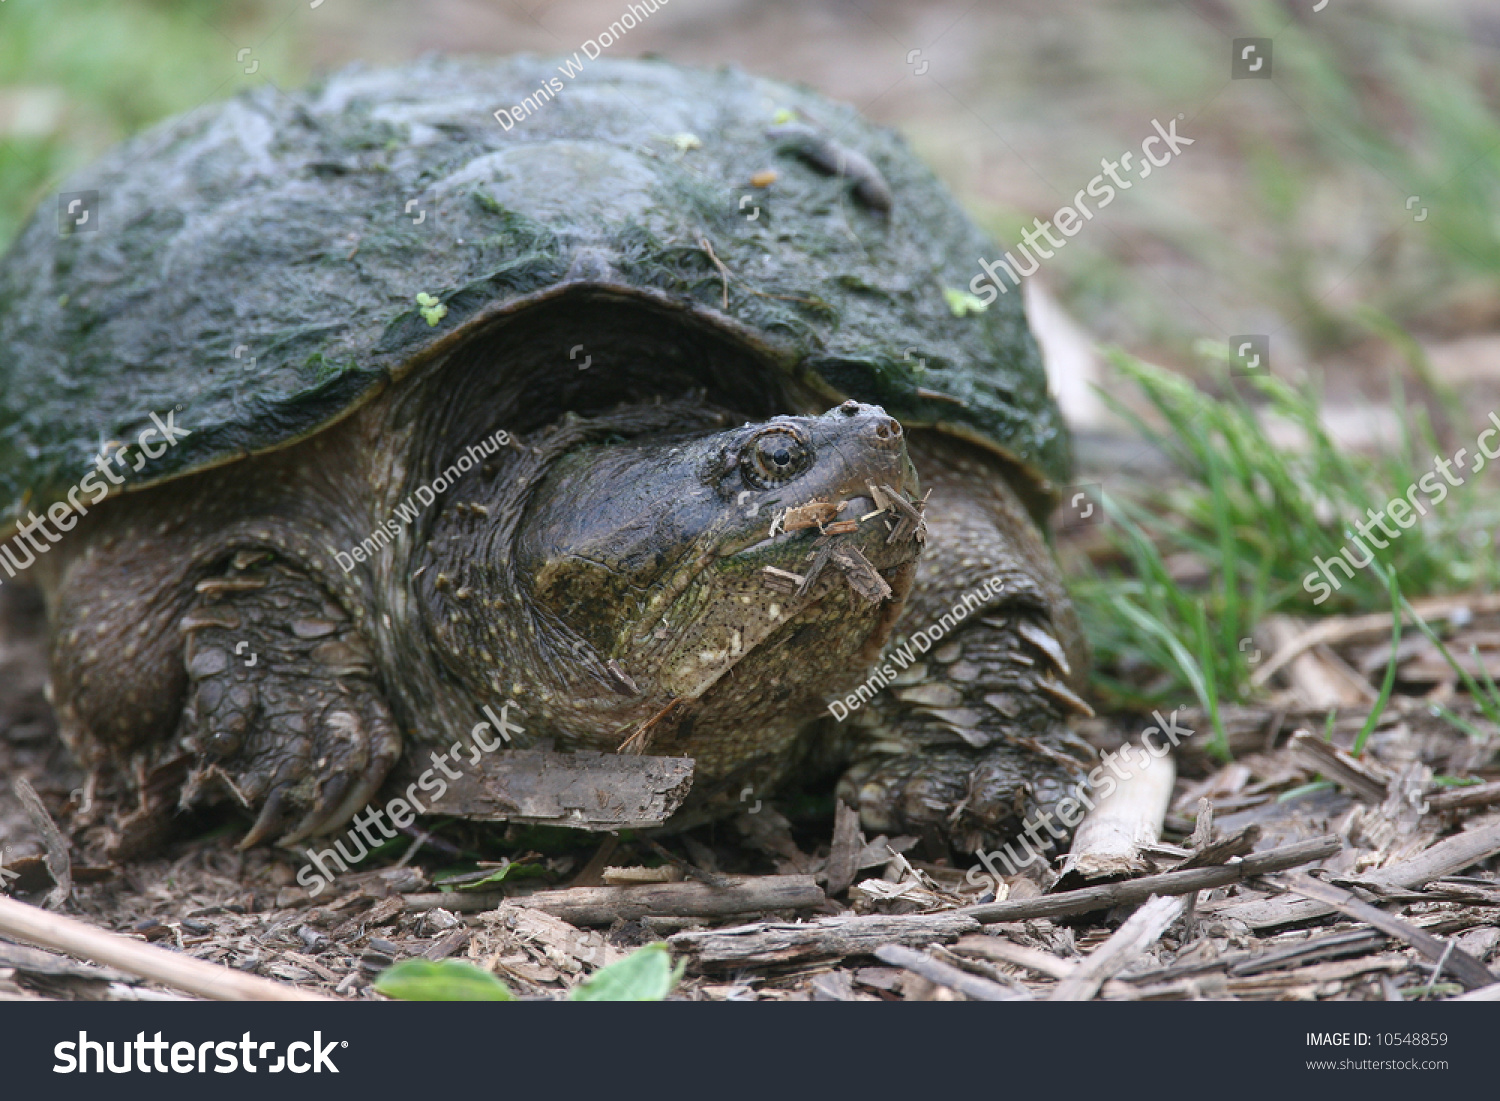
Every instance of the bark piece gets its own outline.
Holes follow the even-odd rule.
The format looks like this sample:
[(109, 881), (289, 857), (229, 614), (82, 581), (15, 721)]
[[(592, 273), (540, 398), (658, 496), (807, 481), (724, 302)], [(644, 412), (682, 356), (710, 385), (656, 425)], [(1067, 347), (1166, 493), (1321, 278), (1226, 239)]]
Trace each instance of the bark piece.
[(826, 902), (826, 895), (810, 875), (726, 877), (730, 885), (721, 888), (694, 882), (617, 887), (570, 888), (537, 892), (511, 899), (515, 904), (543, 911), (574, 925), (608, 925), (617, 920), (635, 920), (648, 915), (705, 917), (814, 907)]
[(448, 789), (440, 799), (427, 801), (427, 813), (456, 815), (477, 820), (524, 822), (592, 830), (651, 827), (662, 823), (676, 811), (691, 788), (694, 766), (692, 758), (621, 755), (592, 752), (560, 753), (537, 750), (500, 751), (482, 759), (480, 765), (449, 781)]
[(952, 939), (979, 930), (979, 923), (972, 917), (952, 911), (943, 913), (919, 915), (850, 915), (824, 918), (805, 923), (774, 922), (749, 924), (731, 928), (678, 933), (669, 940), (673, 949), (690, 953), (700, 967), (727, 968), (794, 963), (873, 954), (879, 947), (892, 944), (923, 945)]

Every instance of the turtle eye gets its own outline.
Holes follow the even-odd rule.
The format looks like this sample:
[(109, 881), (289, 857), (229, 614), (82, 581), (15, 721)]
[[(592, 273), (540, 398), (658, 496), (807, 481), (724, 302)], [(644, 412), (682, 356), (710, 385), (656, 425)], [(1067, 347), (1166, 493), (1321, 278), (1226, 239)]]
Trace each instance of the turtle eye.
[(765, 488), (788, 481), (800, 475), (812, 464), (813, 454), (811, 448), (795, 435), (784, 429), (769, 429), (755, 438), (741, 460), (742, 471), (747, 481), (759, 488)]

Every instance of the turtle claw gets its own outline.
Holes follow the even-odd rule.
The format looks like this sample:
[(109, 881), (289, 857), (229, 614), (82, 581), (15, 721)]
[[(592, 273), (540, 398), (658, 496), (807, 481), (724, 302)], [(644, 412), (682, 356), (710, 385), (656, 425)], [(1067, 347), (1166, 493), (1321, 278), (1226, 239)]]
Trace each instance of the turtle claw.
[(296, 824), (278, 843), (281, 847), (290, 847), (309, 837), (330, 832), (353, 818), (375, 795), (390, 768), (400, 756), (401, 744), (391, 729), (375, 740), (370, 757), (362, 772), (346, 771), (335, 774), (320, 789), (316, 802)]
[(276, 834), (292, 813), (291, 808), (287, 807), (286, 789), (280, 788), (274, 790), (266, 800), (252, 828), (236, 847), (239, 851), (245, 851), (261, 843)]
[(867, 832), (907, 833), (944, 840), (959, 852), (975, 852), (1016, 836), (1028, 823), (1044, 821), (1082, 777), (1081, 771), (1057, 761), (1009, 743), (977, 751), (957, 748), (882, 758), (862, 768), (851, 769), (841, 784), (841, 796), (857, 805)]

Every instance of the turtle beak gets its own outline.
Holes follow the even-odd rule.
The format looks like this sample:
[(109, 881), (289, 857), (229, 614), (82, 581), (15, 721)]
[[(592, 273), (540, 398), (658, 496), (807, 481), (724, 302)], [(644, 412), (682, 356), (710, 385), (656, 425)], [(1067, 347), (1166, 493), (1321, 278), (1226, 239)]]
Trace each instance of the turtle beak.
[[(852, 500), (845, 513), (857, 507), (861, 510), (857, 515), (888, 507), (886, 499), (898, 493), (908, 502), (920, 496), (919, 479), (907, 451), (904, 429), (880, 407), (849, 400), (817, 420), (832, 439), (823, 445), (835, 447), (846, 461), (850, 476), (840, 488), (841, 497)], [(814, 439), (824, 434), (814, 429)]]

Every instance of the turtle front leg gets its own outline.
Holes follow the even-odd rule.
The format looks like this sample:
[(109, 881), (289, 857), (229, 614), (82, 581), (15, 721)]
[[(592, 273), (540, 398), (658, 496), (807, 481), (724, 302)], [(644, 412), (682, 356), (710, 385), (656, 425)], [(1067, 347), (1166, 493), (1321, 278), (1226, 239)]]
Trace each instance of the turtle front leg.
[(178, 737), (197, 760), (180, 799), (185, 807), (219, 789), (260, 814), (240, 847), (245, 848), (282, 833), (282, 845), (341, 826), (367, 803), (401, 753), (401, 738), (377, 682), (373, 657), (354, 622), (315, 580), (270, 551), (239, 551), (219, 574), (197, 582), (198, 601), (180, 621), (189, 688)]
[[(987, 465), (972, 464), (954, 450), (931, 446), (917, 461), (931, 492), (926, 509), (928, 540), (911, 598), (867, 693), (845, 697), (858, 751), (839, 788), (841, 796), (858, 808), (865, 828), (889, 833), (909, 832), (967, 853), (996, 846), (1035, 824), (1033, 835), (1057, 844), (1079, 820), (1069, 797), (1095, 763), (1092, 749), (1067, 724), (1068, 715), (1091, 712), (1079, 695), (1087, 655), (1051, 553), (1019, 501)], [(940, 636), (925, 651), (912, 640), (918, 634)]]

